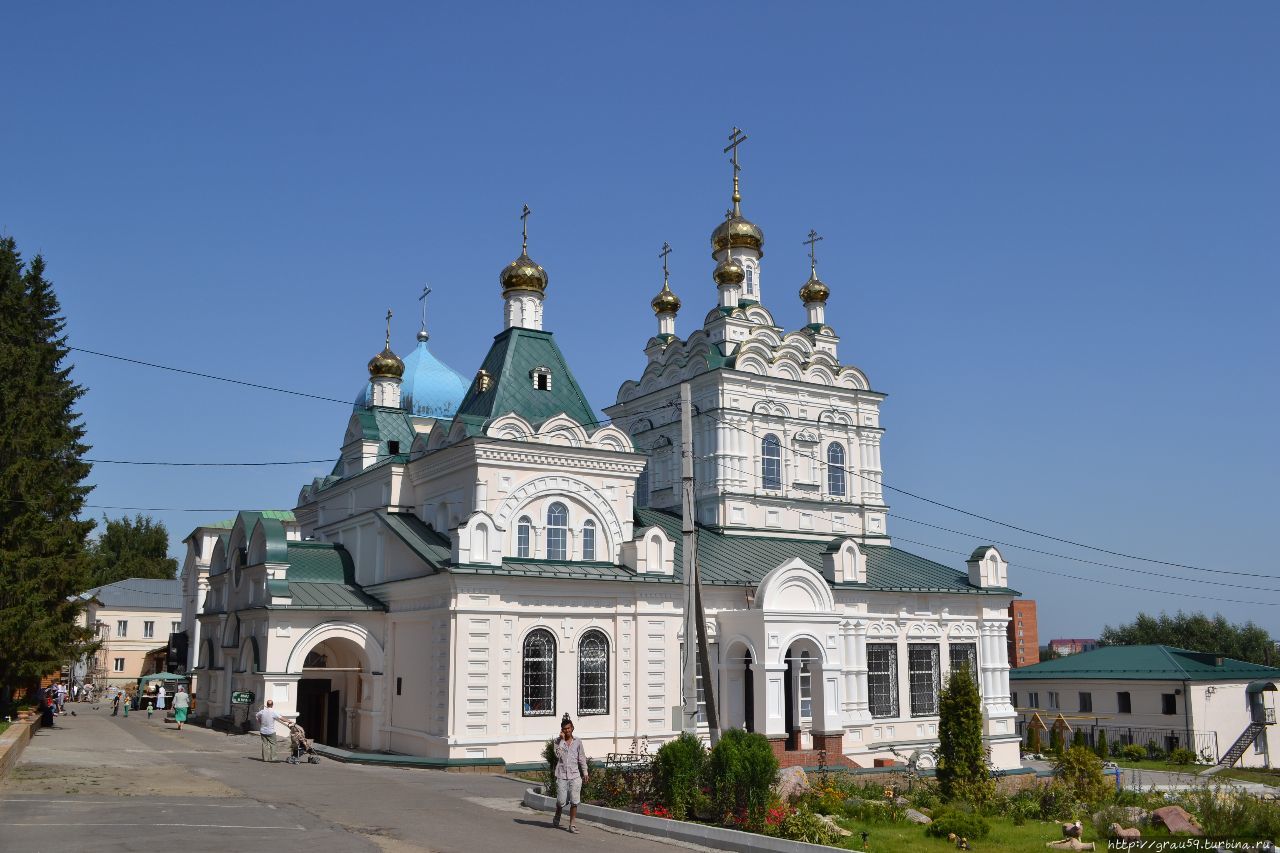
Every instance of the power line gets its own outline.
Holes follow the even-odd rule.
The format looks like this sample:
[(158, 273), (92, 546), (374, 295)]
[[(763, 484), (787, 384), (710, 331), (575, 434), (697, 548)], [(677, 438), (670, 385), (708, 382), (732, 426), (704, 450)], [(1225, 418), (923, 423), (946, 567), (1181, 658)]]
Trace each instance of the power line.
[(243, 462), (190, 462), (95, 459), (86, 458), (81, 461), (97, 464), (108, 464), (150, 466), (188, 467), (248, 467), (302, 465), (309, 464), (333, 463), (339, 460), (333, 458), (327, 459), (283, 461)]

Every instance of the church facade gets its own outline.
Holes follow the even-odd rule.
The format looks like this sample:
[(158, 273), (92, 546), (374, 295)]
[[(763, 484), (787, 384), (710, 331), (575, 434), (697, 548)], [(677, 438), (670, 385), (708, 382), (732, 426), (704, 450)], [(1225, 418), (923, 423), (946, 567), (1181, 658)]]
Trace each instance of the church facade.
[(543, 320), (549, 276), (526, 252), (501, 271), (504, 327), (470, 381), (433, 357), (424, 325), (415, 351), (403, 362), (385, 341), (348, 420), (337, 466), (302, 489), (292, 513), (241, 512), (228, 529), (200, 528), (208, 558), (192, 651), (200, 709), (239, 720), (268, 697), (325, 743), (445, 759), (535, 760), (567, 711), (593, 757), (628, 750), (637, 737), (660, 743), (680, 731), (683, 612), (679, 388), (691, 386), (698, 561), (712, 664), (697, 683), (713, 685), (721, 723), (765, 733), (777, 752), (821, 750), (859, 766), (936, 747), (939, 694), (951, 669), (965, 665), (979, 682), (986, 736), (996, 768), (1019, 766), (1005, 634), (1011, 600), (1007, 564), (995, 547), (978, 547), (962, 571), (912, 554), (891, 543), (881, 482), (881, 401), (864, 372), (840, 360), (839, 337), (824, 317), (830, 290), (818, 277), (816, 259), (799, 292), (807, 323), (787, 331), (764, 304), (764, 232), (742, 215), (735, 158), (733, 208), (710, 237), (716, 298), (698, 328), (681, 339), (675, 329), (681, 303), (667, 280), (651, 303), (658, 321), (639, 377), (626, 380), (600, 423)]

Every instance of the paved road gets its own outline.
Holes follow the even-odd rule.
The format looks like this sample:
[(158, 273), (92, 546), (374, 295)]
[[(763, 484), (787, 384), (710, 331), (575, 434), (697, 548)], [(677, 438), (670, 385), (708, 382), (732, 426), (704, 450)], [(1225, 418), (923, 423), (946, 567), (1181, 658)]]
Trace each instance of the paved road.
[(230, 736), (188, 726), (179, 734), (173, 725), (138, 713), (126, 719), (76, 705), (77, 717), (60, 717), (58, 728), (39, 731), (10, 777), (0, 783), (0, 850), (112, 853), (145, 849), (205, 853), (258, 849), (276, 853), (438, 853), (489, 851), (530, 853), (608, 850), (612, 853), (649, 853), (688, 848), (585, 824), (578, 836), (551, 828), (547, 815), (520, 806), (523, 783), (493, 776), (342, 764), (326, 760), (317, 766), (261, 763), (258, 736)]

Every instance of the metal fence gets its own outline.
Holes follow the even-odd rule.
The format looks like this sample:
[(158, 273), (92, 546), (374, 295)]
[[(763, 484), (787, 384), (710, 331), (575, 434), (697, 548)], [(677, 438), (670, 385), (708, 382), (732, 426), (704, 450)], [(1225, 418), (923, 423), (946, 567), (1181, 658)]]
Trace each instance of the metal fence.
[[(1166, 754), (1174, 749), (1185, 748), (1193, 750), (1201, 760), (1215, 764), (1221, 756), (1216, 732), (1200, 732), (1166, 728), (1083, 725), (1074, 725), (1070, 733), (1064, 734), (1068, 745), (1078, 731), (1083, 731), (1089, 748), (1096, 748), (1099, 733), (1105, 731), (1108, 747), (1113, 752), (1121, 746), (1136, 745), (1149, 749), (1154, 748)], [(1025, 745), (1029, 727), (1026, 721), (1019, 721), (1018, 729)], [(1041, 732), (1041, 747), (1047, 750), (1050, 736), (1046, 730)]]

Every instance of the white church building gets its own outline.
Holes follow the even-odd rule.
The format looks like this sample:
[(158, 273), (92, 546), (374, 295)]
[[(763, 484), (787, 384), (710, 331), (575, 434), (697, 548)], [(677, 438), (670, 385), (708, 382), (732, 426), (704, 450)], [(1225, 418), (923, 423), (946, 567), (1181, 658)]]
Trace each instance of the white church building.
[(762, 230), (742, 215), (735, 162), (733, 209), (710, 236), (715, 296), (700, 326), (681, 338), (675, 325), (681, 303), (666, 281), (652, 303), (658, 326), (639, 377), (624, 381), (602, 424), (543, 320), (549, 277), (526, 251), (500, 272), (505, 325), (469, 381), (432, 356), (424, 328), (411, 355), (402, 361), (387, 344), (368, 364), (369, 377), (348, 420), (335, 470), (303, 487), (291, 512), (241, 512), (229, 526), (198, 527), (190, 538), (194, 624), (187, 625), (200, 712), (239, 721), (268, 698), (325, 744), (450, 760), (534, 761), (567, 711), (592, 757), (627, 751), (638, 736), (655, 744), (678, 734), (683, 633), (679, 386), (692, 386), (697, 546), (712, 664), (699, 683), (714, 683), (721, 723), (764, 733), (784, 760), (819, 751), (859, 766), (937, 746), (939, 692), (952, 668), (966, 663), (979, 681), (992, 762), (1006, 770), (1020, 764), (1005, 639), (1011, 599), (1006, 562), (994, 547), (979, 547), (962, 571), (904, 551), (891, 543), (881, 485), (881, 395), (861, 370), (840, 360), (839, 337), (823, 316), (829, 292), (813, 265), (799, 292), (807, 322), (788, 332), (765, 306)]

